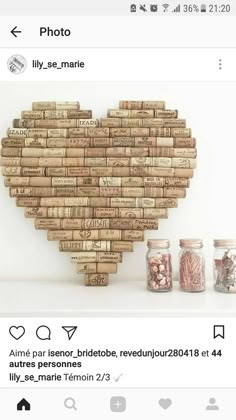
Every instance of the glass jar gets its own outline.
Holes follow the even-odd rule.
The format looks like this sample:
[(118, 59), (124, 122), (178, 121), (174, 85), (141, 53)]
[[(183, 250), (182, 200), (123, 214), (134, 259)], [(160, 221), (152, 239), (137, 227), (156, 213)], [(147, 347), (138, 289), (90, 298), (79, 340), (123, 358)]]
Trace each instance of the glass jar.
[(147, 245), (149, 249), (146, 256), (147, 266), (147, 288), (154, 292), (167, 292), (172, 290), (172, 272), (171, 255), (169, 249), (170, 244), (169, 240), (163, 239), (151, 239), (147, 241)]
[(179, 265), (179, 281), (181, 290), (188, 292), (200, 292), (205, 290), (205, 261), (203, 253), (202, 254), (203, 241), (199, 239), (181, 239), (180, 242), (181, 252), (180, 250)]
[(216, 291), (227, 293), (236, 293), (236, 240), (228, 239), (214, 240), (215, 251), (214, 256), (214, 263), (213, 267), (214, 271), (214, 287)]

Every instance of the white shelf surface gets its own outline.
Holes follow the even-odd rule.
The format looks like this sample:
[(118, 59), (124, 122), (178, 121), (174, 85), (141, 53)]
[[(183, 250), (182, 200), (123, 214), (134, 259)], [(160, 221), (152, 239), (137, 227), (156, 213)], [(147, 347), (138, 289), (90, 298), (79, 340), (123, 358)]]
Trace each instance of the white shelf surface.
[(86, 287), (81, 283), (73, 280), (65, 281), (0, 281), (0, 316), (96, 316), (209, 316), (236, 316), (236, 293), (231, 295), (215, 292), (212, 287), (212, 282), (208, 284), (206, 291), (201, 293), (187, 293), (180, 291), (176, 282), (173, 291), (165, 293), (154, 293), (147, 290), (144, 280), (131, 281), (127, 280), (117, 280), (112, 278), (108, 287)]

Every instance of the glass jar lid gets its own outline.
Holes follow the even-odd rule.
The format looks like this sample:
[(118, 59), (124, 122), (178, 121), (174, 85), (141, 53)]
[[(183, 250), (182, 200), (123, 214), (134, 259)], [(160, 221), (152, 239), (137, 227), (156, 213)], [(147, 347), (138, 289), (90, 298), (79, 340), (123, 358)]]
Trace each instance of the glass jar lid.
[(197, 249), (202, 248), (203, 244), (203, 240), (201, 239), (180, 239), (180, 247), (185, 248), (193, 248)]
[(147, 242), (147, 246), (150, 248), (169, 248), (170, 244), (170, 243), (169, 239), (149, 239)]
[(225, 248), (230, 247), (236, 247), (236, 239), (217, 239), (215, 240), (214, 241), (214, 246), (217, 247), (221, 247)]

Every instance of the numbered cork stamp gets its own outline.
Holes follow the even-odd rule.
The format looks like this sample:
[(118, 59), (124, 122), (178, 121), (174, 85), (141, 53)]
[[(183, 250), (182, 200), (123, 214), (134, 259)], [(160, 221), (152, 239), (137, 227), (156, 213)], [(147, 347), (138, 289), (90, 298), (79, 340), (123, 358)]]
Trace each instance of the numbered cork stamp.
[(33, 102), (32, 109), (25, 109), (13, 121), (2, 140), (1, 157), (2, 174), (10, 196), (15, 198), (17, 207), (25, 207), (25, 217), (34, 219), (35, 228), (47, 230), (48, 241), (58, 241), (60, 252), (69, 252), (72, 263), (76, 264), (77, 273), (85, 275), (85, 286), (106, 286), (109, 282), (109, 274), (116, 274), (124, 252), (133, 252), (135, 241), (144, 241), (144, 230), (158, 229), (159, 219), (168, 218), (168, 209), (177, 207), (179, 199), (185, 198), (196, 167), (196, 141), (185, 119), (180, 116), (177, 109), (167, 109), (164, 100), (137, 101), (121, 100), (117, 109), (109, 109), (102, 118), (98, 119), (94, 117), (91, 109), (80, 109), (80, 102)]

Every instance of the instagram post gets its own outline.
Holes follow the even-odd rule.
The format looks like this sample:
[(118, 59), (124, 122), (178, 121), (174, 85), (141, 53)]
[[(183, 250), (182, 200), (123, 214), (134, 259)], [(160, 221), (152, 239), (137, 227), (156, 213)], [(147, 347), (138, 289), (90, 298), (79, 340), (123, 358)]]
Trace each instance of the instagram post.
[(108, 5), (104, 0), (93, 8), (80, 4), (75, 5), (74, 16), (69, 16), (64, 4), (58, 3), (57, 15), (51, 3), (41, 16), (33, 16), (32, 5), (16, 6), (17, 14), (13, 20), (7, 4), (3, 13), (0, 42), (0, 289), (0, 390), (4, 420), (27, 418), (31, 420), (46, 418), (89, 420), (95, 416), (109, 420), (115, 417), (143, 419), (145, 415), (150, 419), (235, 419), (235, 381), (234, 374), (236, 295), (236, 237), (234, 184), (235, 174), (235, 45), (235, 4), (203, 4), (182, 2)]

